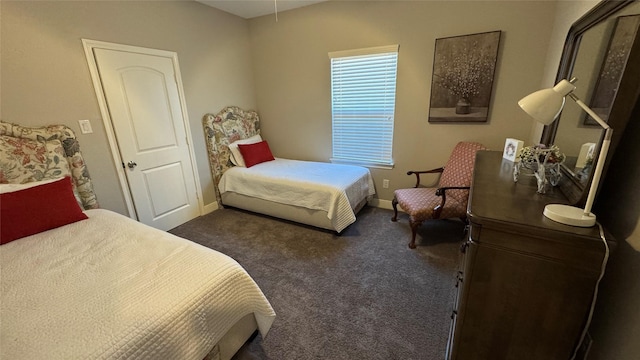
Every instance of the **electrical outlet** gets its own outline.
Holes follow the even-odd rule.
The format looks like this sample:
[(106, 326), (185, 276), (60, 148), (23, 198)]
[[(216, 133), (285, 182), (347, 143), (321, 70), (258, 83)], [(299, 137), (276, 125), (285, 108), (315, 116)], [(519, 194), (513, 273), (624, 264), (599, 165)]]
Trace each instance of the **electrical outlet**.
[(389, 188), (389, 180), (387, 179), (383, 179), (383, 188)]

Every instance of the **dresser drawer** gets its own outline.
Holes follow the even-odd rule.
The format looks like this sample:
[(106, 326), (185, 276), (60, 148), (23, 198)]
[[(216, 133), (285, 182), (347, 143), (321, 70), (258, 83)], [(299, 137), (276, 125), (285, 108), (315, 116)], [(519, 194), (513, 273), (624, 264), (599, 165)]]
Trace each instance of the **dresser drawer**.
[(477, 245), (472, 242), (470, 238), (462, 244), (460, 248), (460, 258), (459, 269), (455, 276), (455, 284), (456, 290), (451, 318), (452, 319), (447, 352), (447, 359), (457, 359), (456, 351), (459, 346), (456, 342), (460, 337), (460, 333), (462, 330), (465, 311), (467, 306), (469, 290), (469, 280), (471, 277), (477, 249)]
[(532, 232), (524, 233), (515, 228), (492, 224), (483, 226), (471, 225), (470, 241), (501, 250), (561, 263), (591, 274), (598, 275), (604, 254), (604, 245), (600, 239), (587, 239), (565, 236), (560, 240), (548, 237), (543, 233)]

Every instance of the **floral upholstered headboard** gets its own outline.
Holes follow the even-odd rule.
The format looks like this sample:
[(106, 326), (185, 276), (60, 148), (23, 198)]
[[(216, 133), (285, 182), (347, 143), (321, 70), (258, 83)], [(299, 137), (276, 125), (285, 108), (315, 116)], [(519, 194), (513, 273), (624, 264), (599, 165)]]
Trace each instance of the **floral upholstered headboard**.
[(203, 123), (209, 161), (212, 174), (217, 201), (221, 206), (221, 199), (218, 188), (218, 184), (223, 173), (229, 168), (234, 166), (230, 159), (230, 154), (229, 145), (235, 141), (260, 134), (260, 128), (259, 117), (257, 112), (251, 110), (247, 111), (241, 109), (235, 106), (228, 106), (223, 109), (217, 114), (206, 114), (203, 118)]
[(74, 191), (79, 202), (85, 210), (99, 207), (89, 174), (80, 150), (80, 147), (73, 130), (63, 125), (54, 125), (36, 128), (26, 127), (15, 124), (0, 121), (0, 183), (25, 183), (59, 178), (69, 175), (73, 179)]

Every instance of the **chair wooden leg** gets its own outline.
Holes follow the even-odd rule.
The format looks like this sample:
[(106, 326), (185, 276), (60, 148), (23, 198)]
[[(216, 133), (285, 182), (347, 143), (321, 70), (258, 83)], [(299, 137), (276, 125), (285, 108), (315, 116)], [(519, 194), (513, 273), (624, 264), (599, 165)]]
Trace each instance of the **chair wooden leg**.
[(417, 230), (420, 226), (422, 222), (416, 222), (410, 221), (410, 225), (412, 232), (412, 237), (410, 242), (408, 246), (412, 249), (415, 249), (416, 247), (415, 241), (416, 239)]
[(397, 208), (398, 202), (395, 196), (394, 197), (392, 201), (392, 205), (394, 212), (394, 214), (391, 220), (393, 222), (397, 222), (397, 218), (398, 212)]

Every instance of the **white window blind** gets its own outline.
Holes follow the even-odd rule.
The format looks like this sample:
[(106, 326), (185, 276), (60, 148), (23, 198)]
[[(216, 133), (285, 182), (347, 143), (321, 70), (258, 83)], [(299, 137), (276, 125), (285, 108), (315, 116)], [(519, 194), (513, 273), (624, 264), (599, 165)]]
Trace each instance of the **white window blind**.
[(331, 61), (332, 125), (333, 142), (332, 161), (356, 163), (373, 166), (389, 167), (393, 165), (392, 153), (398, 49), (397, 45), (329, 53)]

